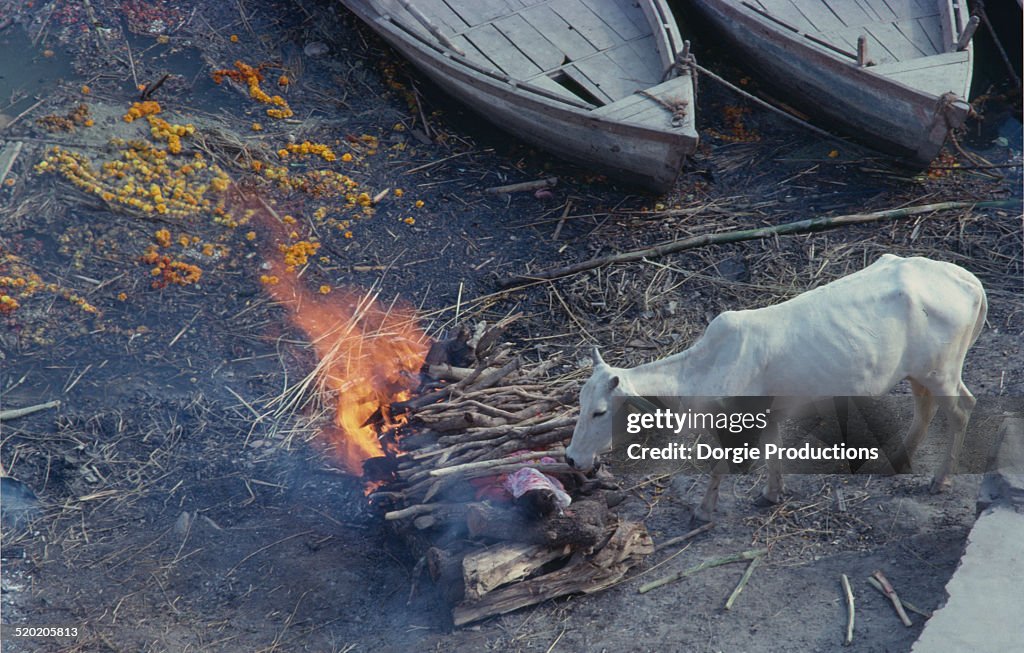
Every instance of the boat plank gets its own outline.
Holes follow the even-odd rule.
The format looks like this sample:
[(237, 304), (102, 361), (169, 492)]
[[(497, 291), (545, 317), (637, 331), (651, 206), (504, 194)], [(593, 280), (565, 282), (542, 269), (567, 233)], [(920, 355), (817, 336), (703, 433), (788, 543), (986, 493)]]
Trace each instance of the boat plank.
[(544, 36), (547, 40), (561, 49), (564, 56), (572, 60), (578, 60), (594, 53), (598, 50), (586, 39), (575, 30), (546, 4), (523, 10), (520, 15)]
[(551, 8), (598, 50), (605, 50), (623, 42), (622, 38), (613, 30), (596, 14), (579, 0), (553, 0), (548, 4)]
[(642, 110), (628, 116), (624, 116), (619, 118), (622, 122), (660, 127), (671, 120), (671, 114), (663, 107), (648, 99), (647, 104), (642, 105)]
[(580, 97), (553, 80), (547, 74), (542, 74), (527, 80), (528, 84), (541, 88), (558, 96), (577, 103), (582, 102), (589, 104), (589, 100), (585, 98)]
[(870, 21), (874, 21), (891, 20), (897, 17), (883, 2), (878, 6), (873, 5), (870, 0), (853, 0), (869, 18)]
[(635, 93), (627, 97), (622, 98), (613, 103), (600, 108), (597, 112), (601, 115), (611, 118), (616, 119), (626, 118), (645, 110), (648, 105), (653, 103), (650, 99), (639, 93)]
[[(927, 18), (899, 21), (892, 24), (894, 29), (899, 31), (903, 35), (926, 57), (944, 52), (937, 47), (941, 40), (941, 28), (938, 15)], [(937, 30), (933, 32), (933, 28)]]
[(640, 88), (656, 85), (661, 81), (663, 71), (661, 70), (660, 59), (652, 49), (646, 52), (646, 57), (639, 55), (628, 43), (624, 43), (619, 46), (611, 49), (607, 52), (607, 56), (622, 70), (625, 78), (632, 80), (641, 85)]
[(814, 24), (810, 22), (798, 6), (789, 0), (758, 0), (756, 4), (752, 3), (751, 4), (760, 8), (763, 12), (800, 31), (807, 32), (816, 32), (818, 31)]
[(489, 22), (495, 19), (509, 14), (520, 7), (513, 8), (507, 0), (444, 0), (450, 9), (471, 27), (475, 27)]
[(933, 0), (923, 3), (918, 2), (915, 0), (867, 0), (875, 7), (884, 4), (893, 14), (892, 18), (896, 19), (915, 18), (932, 14), (937, 13), (937, 3)]
[[(662, 58), (658, 51), (658, 40), (652, 35), (630, 41), (626, 44), (642, 59), (651, 58), (651, 64), (657, 69), (661, 69), (661, 62)], [(659, 80), (664, 71), (659, 70), (658, 74)], [(673, 57), (674, 53), (668, 56)]]
[(874, 22), (873, 18), (857, 3), (849, 0), (822, 0), (826, 7), (846, 26), (853, 26), (862, 25)]
[[(670, 104), (685, 102), (689, 104), (692, 112), (692, 88), (690, 80), (683, 78), (674, 78), (655, 86), (645, 89), (645, 93), (636, 93), (615, 103), (595, 110), (594, 114), (625, 122), (655, 126), (661, 129), (671, 121), (671, 114), (665, 107), (647, 95), (651, 94)], [(692, 113), (688, 121), (692, 123)]]
[(924, 69), (886, 74), (888, 78), (928, 93), (939, 95), (949, 92), (958, 93), (951, 81), (963, 77), (961, 68), (966, 67), (966, 63), (948, 64), (941, 66), (935, 66)]
[[(421, 10), (425, 15), (432, 18), (442, 32), (449, 36), (453, 34), (458, 34), (468, 29), (469, 25), (442, 0), (415, 0), (415, 6)], [(389, 4), (397, 4), (394, 0), (390, 0)]]
[(938, 96), (950, 91), (960, 94), (963, 89), (954, 88), (953, 80), (963, 79), (964, 68), (970, 67), (970, 59), (967, 52), (949, 52), (928, 57), (871, 67), (872, 72), (904, 84)]
[(641, 94), (637, 94), (641, 101), (630, 105), (626, 108), (619, 108), (604, 114), (607, 117), (624, 122), (637, 123), (644, 124), (650, 121), (652, 116), (656, 114), (661, 115), (667, 115), (665, 109), (649, 98)]
[[(651, 33), (650, 27), (644, 22), (642, 12), (630, 6), (628, 10), (623, 8), (623, 3), (606, 0), (581, 0), (586, 7), (600, 18), (625, 41), (641, 37)], [(640, 26), (630, 16), (636, 16), (641, 22)]]
[(541, 68), (529, 58), (492, 24), (484, 24), (466, 32), (462, 35), (476, 46), (483, 53), (503, 72), (515, 79), (527, 79), (542, 72)]
[(909, 39), (908, 36), (891, 23), (879, 23), (863, 28), (884, 45), (891, 54), (894, 60), (900, 61), (922, 57), (927, 54), (924, 49)]
[(576, 63), (564, 66), (561, 70), (571, 79), (585, 89), (604, 104), (612, 104), (616, 99), (605, 90), (595, 83), (578, 67)]
[(464, 35), (458, 35), (451, 38), (452, 42), (465, 53), (467, 59), (487, 69), (497, 69), (496, 64), (492, 61), (471, 42)]
[[(784, 4), (788, 4), (794, 7), (812, 26), (811, 31), (822, 32), (836, 30), (845, 27), (844, 23), (830, 10), (823, 0), (812, 0), (805, 2), (796, 3), (791, 0), (787, 0)], [(776, 3), (765, 3), (773, 6)]]
[(947, 51), (943, 44), (943, 33), (940, 15), (934, 15), (913, 19), (919, 24), (921, 31), (928, 39), (936, 53), (943, 53)]
[(529, 58), (543, 71), (548, 72), (561, 66), (564, 60), (563, 52), (520, 15), (514, 14), (494, 21), (493, 25), (503, 34), (525, 55)]
[(631, 5), (624, 13), (628, 20), (643, 34), (647, 34), (651, 33), (651, 26), (643, 10), (638, 7), (636, 3), (631, 3)]
[(637, 81), (629, 78), (629, 73), (623, 70), (605, 53), (601, 53), (575, 63), (576, 67), (592, 82), (608, 95), (614, 101), (632, 94), (637, 90), (651, 85)]

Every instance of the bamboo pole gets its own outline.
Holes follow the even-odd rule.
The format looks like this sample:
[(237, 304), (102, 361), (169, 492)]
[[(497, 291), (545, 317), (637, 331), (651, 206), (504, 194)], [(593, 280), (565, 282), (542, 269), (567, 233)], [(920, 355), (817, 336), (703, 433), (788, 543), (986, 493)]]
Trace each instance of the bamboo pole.
[(650, 582), (640, 587), (638, 591), (643, 594), (662, 586), (710, 568), (757, 558), (767, 555), (767, 549), (754, 549), (714, 559), (708, 560), (682, 571)]
[(21, 417), (43, 410), (51, 408), (59, 407), (61, 402), (57, 400), (47, 402), (32, 406), (5, 410), (0, 412), (0, 421), (15, 419)]
[(911, 217), (927, 213), (957, 209), (978, 208), (1011, 208), (1020, 206), (1019, 200), (1009, 199), (975, 202), (956, 201), (914, 206), (862, 214), (813, 218), (761, 228), (710, 233), (667, 242), (647, 248), (617, 253), (535, 273), (513, 276), (499, 282), (499, 287), (506, 288), (568, 276), (617, 263), (633, 262), (653, 257), (658, 257), (704, 246), (768, 238), (773, 236), (822, 231), (848, 225)]
[(735, 601), (746, 585), (760, 561), (761, 557), (759, 556), (752, 559), (743, 574), (735, 589), (733, 591), (724, 605), (725, 610), (731, 610)]

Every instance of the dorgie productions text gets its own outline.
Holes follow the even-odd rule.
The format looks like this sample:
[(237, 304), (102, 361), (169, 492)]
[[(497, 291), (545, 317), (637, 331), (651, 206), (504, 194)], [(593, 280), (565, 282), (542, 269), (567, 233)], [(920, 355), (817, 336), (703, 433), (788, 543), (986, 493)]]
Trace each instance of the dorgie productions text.
[(797, 447), (788, 447), (770, 443), (759, 446), (745, 443), (741, 446), (729, 447), (706, 443), (699, 443), (691, 445), (682, 443), (671, 443), (663, 446), (651, 447), (635, 443), (627, 446), (626, 455), (631, 460), (683, 460), (714, 461), (723, 460), (741, 465), (744, 461), (777, 460), (832, 461), (863, 461), (876, 460), (880, 457), (878, 447), (849, 447), (840, 445), (824, 446), (813, 446), (810, 442)]

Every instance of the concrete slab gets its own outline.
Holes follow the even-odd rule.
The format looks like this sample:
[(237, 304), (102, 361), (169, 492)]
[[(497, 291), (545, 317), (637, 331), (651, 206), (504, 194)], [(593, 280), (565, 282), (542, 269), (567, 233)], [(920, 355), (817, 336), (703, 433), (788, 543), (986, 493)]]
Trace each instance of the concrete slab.
[(1003, 504), (988, 510), (979, 517), (969, 537), (967, 547), (959, 567), (945, 588), (950, 598), (927, 623), (920, 637), (911, 649), (912, 653), (1004, 653), (1024, 651), (1024, 515), (1016, 511), (1012, 505)]
[[(979, 514), (996, 504), (1004, 504), (1024, 509), (1024, 418), (1016, 417), (1005, 417), (997, 434), (997, 450), (989, 465), (990, 471), (985, 475), (977, 502), (977, 510)], [(1023, 643), (1020, 650), (1024, 650)]]

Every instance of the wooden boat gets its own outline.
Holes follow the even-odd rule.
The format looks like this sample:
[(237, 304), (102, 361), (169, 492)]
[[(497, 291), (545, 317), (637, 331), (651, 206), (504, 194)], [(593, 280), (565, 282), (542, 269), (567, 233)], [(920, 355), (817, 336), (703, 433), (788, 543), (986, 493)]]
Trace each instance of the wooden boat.
[(684, 47), (674, 19), (664, 0), (341, 0), (352, 11), (438, 85), (500, 127), (522, 139), (562, 157), (656, 191), (670, 189), (686, 157), (696, 149), (692, 72), (675, 60)]
[(961, 126), (969, 113), (968, 97), (972, 74), (972, 45), (970, 40), (978, 20), (969, 18), (964, 0), (691, 0), (693, 4), (764, 77), (766, 82), (785, 93), (785, 101), (839, 128), (868, 146), (922, 163), (930, 162), (940, 151), (950, 129)]

